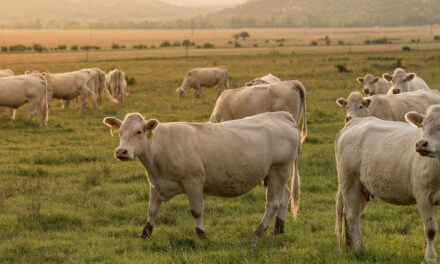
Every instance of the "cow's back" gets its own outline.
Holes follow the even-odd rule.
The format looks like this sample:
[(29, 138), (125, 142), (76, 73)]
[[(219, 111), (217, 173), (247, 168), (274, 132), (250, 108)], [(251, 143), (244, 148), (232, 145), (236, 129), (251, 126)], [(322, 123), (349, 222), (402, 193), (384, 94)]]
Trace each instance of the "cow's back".
[(46, 89), (44, 77), (40, 74), (30, 74), (26, 75), (20, 75), (0, 78), (0, 105), (15, 108), (17, 108), (27, 102), (32, 98), (38, 97), (42, 97), (45, 93)]

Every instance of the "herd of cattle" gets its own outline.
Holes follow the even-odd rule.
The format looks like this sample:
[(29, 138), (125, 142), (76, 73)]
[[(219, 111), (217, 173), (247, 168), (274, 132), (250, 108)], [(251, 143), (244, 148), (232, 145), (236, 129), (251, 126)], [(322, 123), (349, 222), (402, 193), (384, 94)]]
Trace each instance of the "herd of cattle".
[[(150, 192), (147, 222), (139, 237), (146, 238), (151, 236), (161, 204), (180, 194), (187, 194), (190, 210), (196, 221), (195, 233), (201, 238), (205, 237), (203, 222), (203, 194), (225, 197), (235, 197), (245, 194), (262, 182), (267, 187), (266, 206), (263, 218), (255, 233), (262, 234), (268, 227), (272, 219), (276, 217), (273, 234), (282, 234), (290, 197), (292, 214), (296, 217), (299, 204), (300, 184), (298, 165), (301, 145), (307, 136), (306, 91), (302, 83), (296, 80), (284, 81), (270, 74), (246, 83), (241, 89), (229, 89), (228, 71), (225, 66), (193, 69), (186, 74), (181, 86), (176, 91), (180, 98), (190, 89), (195, 89), (198, 97), (202, 95), (202, 87), (219, 86), (217, 100), (208, 123), (190, 123), (184, 122), (162, 123), (154, 119), (147, 120), (138, 113), (127, 114), (123, 121), (113, 117), (106, 117), (103, 122), (114, 131), (119, 131), (120, 143), (114, 156), (121, 161), (139, 160), (145, 168), (150, 185)], [(414, 73), (407, 73), (398, 67), (393, 74), (384, 73), (381, 78), (369, 74), (356, 80), (363, 85), (363, 92), (370, 96), (364, 97), (358, 92), (352, 92), (347, 99), (340, 98), (335, 102), (346, 110), (345, 127), (336, 135), (335, 148), (339, 187), (336, 197), (336, 230), (342, 247), (342, 230), (345, 225), (346, 249), (364, 249), (364, 244), (360, 229), (360, 214), (371, 197), (378, 197), (387, 202), (400, 205), (417, 204), (423, 222), (427, 244), (425, 259), (430, 261), (436, 258), (433, 241), (437, 231), (437, 226), (432, 213), (433, 205), (440, 203), (440, 95), (437, 90), (430, 90), (426, 82)], [(117, 103), (123, 101), (126, 85), (124, 73), (115, 69), (106, 75), (98, 67), (63, 74), (47, 74), (36, 71), (18, 76), (7, 70), (1, 72), (0, 85), (0, 106), (10, 107), (12, 119), (14, 109), (28, 102), (30, 121), (39, 105), (43, 116), (42, 125), (46, 124), (52, 98), (62, 99), (64, 107), (68, 106), (69, 101), (80, 97), (84, 112), (89, 97), (97, 113), (102, 100), (101, 95), (104, 90), (111, 101)], [(292, 175), (291, 188), (287, 188), (287, 181)]]

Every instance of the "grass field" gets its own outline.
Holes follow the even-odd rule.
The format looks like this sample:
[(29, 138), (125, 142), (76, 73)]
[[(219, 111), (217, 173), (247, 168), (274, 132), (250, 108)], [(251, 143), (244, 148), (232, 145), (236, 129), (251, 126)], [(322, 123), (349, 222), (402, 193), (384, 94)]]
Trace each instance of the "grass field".
[[(440, 89), (440, 50), (405, 51), (334, 52), (307, 54), (202, 55), (194, 57), (151, 57), (133, 54), (129, 59), (124, 57), (125, 51), (117, 51), (89, 62), (63, 54), (37, 54), (27, 57), (23, 54), (0, 54), (0, 68), (10, 68), (18, 73), (30, 69), (43, 69), (50, 72), (60, 72), (95, 66), (107, 70), (117, 67), (136, 79), (137, 84), (128, 87), (129, 95), (122, 106), (105, 101), (99, 114), (93, 115), (91, 109), (84, 115), (80, 116), (74, 108), (61, 109), (60, 102), (56, 103), (47, 127), (40, 129), (36, 118), (32, 124), (25, 123), (26, 108), (19, 109), (16, 122), (9, 121), (5, 112), (0, 118), (0, 205), (0, 263), (280, 263), (420, 263), (424, 257), (425, 243), (422, 224), (416, 206), (402, 207), (391, 206), (374, 198), (363, 213), (361, 227), (368, 250), (363, 253), (340, 253), (334, 231), (335, 199), (337, 181), (332, 140), (343, 125), (344, 112), (334, 103), (336, 99), (361, 88), (354, 78), (367, 73), (379, 74), (392, 71), (399, 58), (407, 71), (415, 71), (434, 89)], [(279, 236), (266, 235), (257, 239), (252, 234), (264, 213), (265, 189), (260, 185), (244, 197), (229, 199), (205, 196), (204, 222), (207, 239), (201, 242), (193, 232), (194, 222), (185, 196), (180, 196), (162, 206), (152, 238), (144, 241), (136, 237), (146, 222), (149, 187), (143, 167), (136, 161), (125, 163), (114, 160), (113, 153), (119, 142), (118, 136), (111, 137), (108, 128), (101, 123), (105, 116), (121, 117), (130, 112), (139, 112), (148, 118), (156, 118), (162, 122), (182, 121), (207, 122), (215, 102), (216, 89), (205, 89), (203, 99), (196, 99), (191, 92), (185, 99), (179, 100), (174, 91), (187, 70), (194, 67), (224, 65), (229, 68), (231, 88), (239, 88), (247, 81), (270, 72), (284, 79), (297, 79), (303, 82), (307, 90), (309, 135), (303, 147), (300, 163), (301, 199), (298, 219), (294, 221), (289, 212), (284, 234)], [(345, 64), (350, 72), (338, 73), (335, 64)], [(439, 242), (435, 250), (440, 250)]]

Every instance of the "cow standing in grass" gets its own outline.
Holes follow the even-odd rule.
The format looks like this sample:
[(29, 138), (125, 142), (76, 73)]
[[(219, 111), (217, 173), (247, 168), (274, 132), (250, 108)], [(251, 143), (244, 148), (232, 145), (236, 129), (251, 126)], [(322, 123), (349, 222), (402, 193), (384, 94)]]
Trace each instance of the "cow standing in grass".
[(115, 103), (123, 103), (123, 98), (126, 93), (125, 91), (127, 87), (126, 76), (125, 78), (125, 73), (117, 69), (115, 69), (111, 71), (105, 76), (105, 90), (108, 96), (109, 100)]
[[(7, 77), (14, 76), (14, 72), (12, 70), (8, 69), (2, 69), (4, 70), (0, 70), (0, 78), (5, 77)], [(9, 115), (10, 120), (14, 120), (16, 112), (17, 111), (13, 108), (10, 108), (10, 117)], [(2, 107), (0, 107), (0, 115), (4, 110), (4, 108)]]
[(414, 73), (406, 73), (402, 68), (395, 68), (393, 75), (385, 73), (382, 77), (386, 80), (392, 84), (387, 94), (389, 95), (409, 92), (419, 90), (430, 90), (428, 86), (425, 81)]
[[(115, 152), (115, 157), (122, 161), (137, 159), (145, 166), (150, 186), (150, 194), (147, 223), (139, 236), (143, 238), (150, 237), (161, 204), (180, 194), (186, 194), (189, 200), (190, 210), (196, 221), (196, 234), (201, 238), (205, 237), (202, 215), (203, 211), (203, 198), (204, 194), (225, 197), (236, 197), (247, 193), (264, 180), (267, 187), (266, 211), (256, 233), (261, 234), (267, 229), (272, 219), (276, 215), (274, 234), (283, 233), (284, 223), (290, 196), (292, 196), (292, 211), (295, 216), (298, 207), (299, 185), (298, 164), (300, 144), (300, 133), (292, 116), (286, 112), (269, 112), (242, 119), (218, 123), (161, 123), (153, 119), (147, 121), (139, 114), (128, 114), (123, 122), (113, 117), (104, 118), (104, 123), (119, 131), (120, 145)], [(290, 192), (286, 184), (293, 171), (292, 189)]]
[(228, 73), (228, 69), (224, 66), (216, 66), (218, 67), (200, 68), (192, 69), (191, 71), (187, 72), (181, 86), (178, 88), (176, 90), (180, 98), (185, 97), (186, 91), (192, 88), (196, 89), (196, 97), (202, 97), (202, 87), (212, 87), (218, 84), (218, 89), (217, 98), (223, 90), (223, 86), (225, 89), (229, 89)]
[(339, 185), (337, 194), (336, 211), (336, 228), (339, 238), (340, 244), (342, 248), (342, 230), (345, 223), (346, 249), (364, 249), (364, 244), (360, 228), (360, 215), (372, 195), (392, 204), (401, 205), (417, 204), (420, 215), (422, 219), (427, 244), (425, 256), (426, 261), (435, 261), (434, 239), (438, 229), (432, 212), (434, 204), (440, 204), (440, 105), (434, 105), (429, 108), (425, 115), (413, 111), (406, 114), (407, 123), (380, 120), (373, 117), (352, 120), (340, 131), (335, 140), (335, 148)]

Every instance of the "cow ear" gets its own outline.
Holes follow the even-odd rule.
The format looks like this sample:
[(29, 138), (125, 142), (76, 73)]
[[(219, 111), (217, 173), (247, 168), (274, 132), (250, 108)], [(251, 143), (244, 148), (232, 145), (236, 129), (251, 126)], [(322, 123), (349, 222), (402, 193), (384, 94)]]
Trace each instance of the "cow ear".
[(422, 127), (422, 123), (425, 117), (425, 115), (419, 113), (414, 111), (410, 111), (412, 112), (408, 112), (405, 116), (405, 118), (407, 122), (415, 127), (421, 128)]
[(384, 73), (382, 76), (382, 78), (388, 81), (389, 82), (391, 82), (393, 77), (393, 76), (387, 73)]
[(379, 78), (380, 77), (375, 77), (373, 81), (373, 83), (374, 83), (378, 82)]
[(148, 132), (152, 132), (159, 124), (159, 121), (155, 119), (151, 119), (147, 121), (146, 122), (144, 128), (144, 130)]
[(371, 103), (372, 100), (369, 98), (364, 99), (364, 102), (363, 102), (366, 108), (368, 108)]
[(119, 126), (120, 127), (122, 123), (123, 122), (118, 119), (114, 117), (106, 117), (105, 119), (104, 117), (103, 123), (107, 125), (108, 126), (113, 127), (117, 127), (119, 130)]
[(362, 77), (357, 77), (357, 81), (362, 84), (363, 84), (364, 80), (364, 78)]
[(413, 80), (414, 77), (416, 77), (416, 74), (414, 73), (410, 73), (406, 75), (407, 81), (409, 81)]
[(336, 101), (337, 104), (341, 107), (345, 107), (348, 103), (348, 101), (346, 99), (342, 98), (338, 98)]
[(31, 73), (31, 72), (27, 70), (26, 72), (25, 70), (25, 75), (27, 75)]

